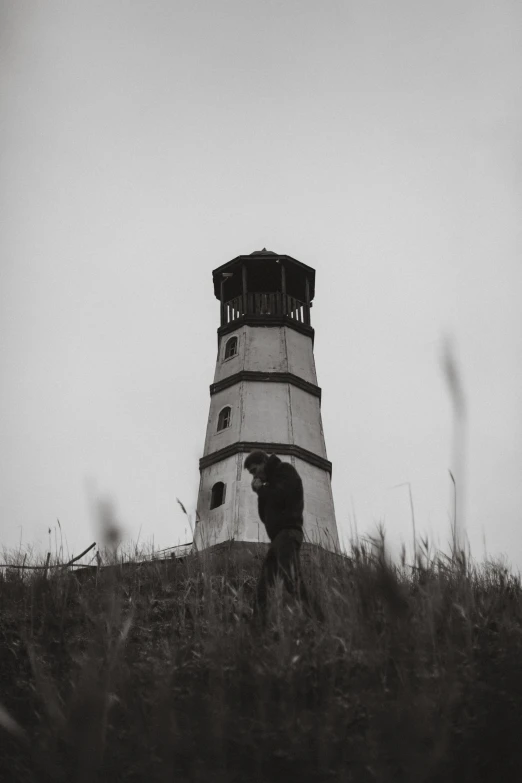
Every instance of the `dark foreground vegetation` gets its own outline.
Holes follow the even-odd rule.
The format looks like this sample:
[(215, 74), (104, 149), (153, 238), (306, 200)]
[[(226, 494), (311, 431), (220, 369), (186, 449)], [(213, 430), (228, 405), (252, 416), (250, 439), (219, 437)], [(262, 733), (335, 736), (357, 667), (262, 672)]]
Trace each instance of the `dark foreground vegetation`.
[(295, 606), (278, 597), (266, 632), (252, 628), (248, 615), (260, 562), (244, 552), (189, 556), (182, 562), (131, 564), (76, 574), (6, 571), (0, 576), (0, 781), (173, 781), (182, 782), (319, 781), (504, 782), (522, 780), (522, 594), (519, 581), (498, 565), (480, 566), (424, 557), (416, 568), (389, 569), (382, 558), (357, 549), (351, 559), (316, 551), (304, 560), (306, 580), (320, 596), (327, 619), (320, 625), (303, 617)]

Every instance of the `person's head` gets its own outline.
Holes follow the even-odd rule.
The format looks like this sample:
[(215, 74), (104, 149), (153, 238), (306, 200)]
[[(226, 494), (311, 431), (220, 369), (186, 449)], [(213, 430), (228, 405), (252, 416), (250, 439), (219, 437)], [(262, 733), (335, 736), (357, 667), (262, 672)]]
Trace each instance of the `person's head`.
[(257, 478), (265, 480), (265, 469), (268, 459), (268, 455), (264, 452), (260, 450), (254, 450), (247, 457), (244, 464), (244, 468), (248, 470), (251, 475)]

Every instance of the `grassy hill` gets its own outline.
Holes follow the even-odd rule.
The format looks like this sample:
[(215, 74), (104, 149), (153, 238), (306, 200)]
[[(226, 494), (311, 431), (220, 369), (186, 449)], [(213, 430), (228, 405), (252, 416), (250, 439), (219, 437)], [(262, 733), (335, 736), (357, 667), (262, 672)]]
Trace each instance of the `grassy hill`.
[(179, 561), (120, 565), (74, 574), (55, 569), (46, 576), (6, 569), (0, 576), (0, 779), (4, 781), (200, 781), (221, 783), (235, 781), (407, 781), (416, 782), (519, 781), (522, 777), (522, 595), (519, 581), (498, 565), (477, 566), (424, 556), (415, 568), (390, 568), (381, 555), (355, 548), (351, 559), (312, 549), (304, 559), (306, 580), (319, 597), (327, 619), (321, 625), (306, 619), (295, 605), (276, 594), (268, 629), (263, 632), (250, 624), (250, 609), (260, 564), (258, 555), (236, 550), (196, 554)]

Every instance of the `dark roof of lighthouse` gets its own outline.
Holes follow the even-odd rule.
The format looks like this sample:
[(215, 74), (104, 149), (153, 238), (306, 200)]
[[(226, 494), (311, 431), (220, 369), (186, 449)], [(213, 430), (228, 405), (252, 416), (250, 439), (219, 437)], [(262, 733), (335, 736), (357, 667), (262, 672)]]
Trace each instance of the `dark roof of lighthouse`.
[(272, 264), (275, 261), (282, 261), (285, 265), (288, 271), (299, 277), (302, 281), (302, 286), (304, 286), (304, 278), (307, 277), (309, 281), (310, 291), (310, 300), (314, 299), (315, 291), (315, 269), (286, 254), (279, 254), (265, 248), (254, 251), (249, 254), (245, 254), (238, 256), (213, 270), (214, 289), (216, 298), (220, 299), (220, 290), (221, 276), (223, 272), (232, 272), (241, 267), (244, 262), (248, 266), (260, 263)]

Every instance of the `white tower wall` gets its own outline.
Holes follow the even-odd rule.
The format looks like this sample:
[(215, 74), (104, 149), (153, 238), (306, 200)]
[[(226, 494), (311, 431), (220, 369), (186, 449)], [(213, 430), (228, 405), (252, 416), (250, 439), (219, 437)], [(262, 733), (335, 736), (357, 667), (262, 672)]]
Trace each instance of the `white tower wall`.
[[(231, 539), (250, 542), (269, 542), (264, 526), (259, 519), (257, 507), (257, 497), (251, 488), (251, 475), (242, 469), (246, 453), (239, 453), (207, 468), (202, 471), (198, 501), (198, 514), (204, 513), (198, 525), (196, 542), (199, 548), (205, 548)], [(305, 490), (304, 532), (306, 540), (332, 550), (338, 547), (338, 539), (333, 508), (333, 499), (329, 475), (322, 470), (298, 458), (280, 454), (280, 458), (291, 462), (300, 474)], [(212, 487), (218, 481), (222, 481), (227, 486), (225, 503), (216, 509), (209, 510)]]
[[(288, 327), (254, 327), (245, 325), (221, 337), (214, 379), (214, 384), (242, 370), (250, 371), (283, 372), (290, 372), (313, 384), (317, 384), (312, 342), (307, 335), (301, 334)], [(238, 337), (238, 355), (229, 359), (224, 359), (225, 344), (233, 337)]]

